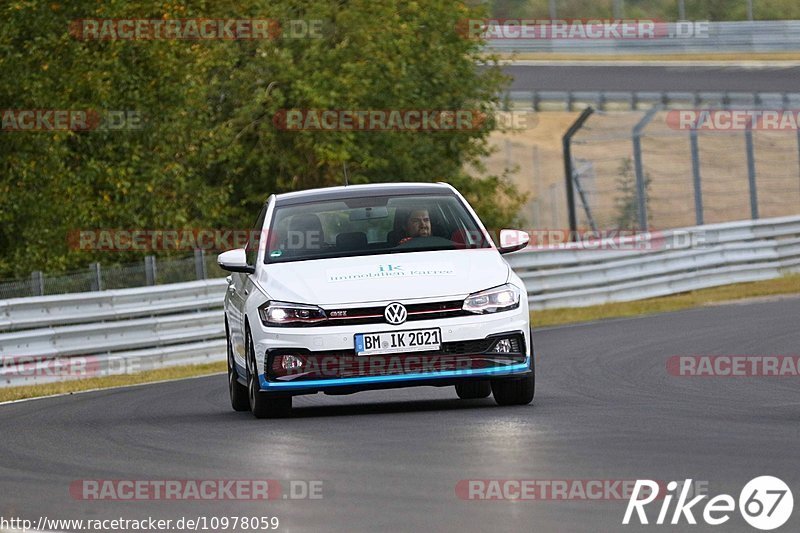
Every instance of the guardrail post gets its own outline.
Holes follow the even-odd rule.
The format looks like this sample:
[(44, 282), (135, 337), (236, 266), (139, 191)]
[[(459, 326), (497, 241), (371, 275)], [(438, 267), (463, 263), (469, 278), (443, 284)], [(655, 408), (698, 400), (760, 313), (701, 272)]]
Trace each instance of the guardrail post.
[(89, 266), (92, 277), (91, 283), (92, 287), (92, 291), (102, 291), (103, 289), (102, 279), (101, 272), (101, 266), (99, 262), (95, 262)]
[(634, 90), (631, 94), (631, 110), (636, 110), (638, 107), (638, 93)]
[(194, 254), (196, 274), (198, 280), (203, 280), (207, 279), (207, 276), (205, 262), (205, 254), (203, 249), (195, 249)]
[(157, 274), (156, 267), (155, 256), (149, 255), (145, 257), (145, 271), (146, 283), (148, 286), (152, 286), (156, 284), (156, 278)]
[(662, 108), (658, 104), (650, 109), (633, 129), (632, 133), (634, 157), (634, 162), (637, 190), (637, 207), (639, 230), (643, 231), (647, 231), (648, 227), (647, 212), (647, 199), (646, 190), (647, 186), (644, 174), (643, 167), (641, 147), (641, 137), (643, 129), (648, 125), (655, 115)]
[(572, 161), (571, 150), (571, 142), (572, 138), (579, 130), (595, 110), (589, 105), (580, 115), (567, 131), (562, 138), (562, 143), (565, 173), (565, 180), (570, 231), (570, 238), (577, 232), (577, 220), (576, 216)]
[(538, 112), (540, 109), (540, 97), (538, 91), (534, 90), (533, 92), (532, 90), (532, 104), (533, 110)]
[(44, 279), (42, 271), (33, 271), (31, 275), (31, 288), (32, 296), (44, 296)]
[(692, 164), (696, 221), (696, 225), (704, 225), (702, 187), (700, 169), (698, 131), (693, 127), (690, 131), (690, 137)]
[(574, 103), (574, 96), (571, 90), (567, 92), (566, 110), (569, 111), (573, 111)]
[(751, 219), (759, 219), (757, 190), (754, 148), (752, 129), (752, 124), (749, 120), (745, 132), (745, 139), (747, 159), (747, 165), (750, 197)]

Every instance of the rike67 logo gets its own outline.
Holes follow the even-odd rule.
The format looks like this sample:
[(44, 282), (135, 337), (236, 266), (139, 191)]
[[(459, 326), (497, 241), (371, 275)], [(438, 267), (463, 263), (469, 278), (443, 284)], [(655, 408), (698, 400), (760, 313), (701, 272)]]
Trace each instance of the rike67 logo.
[[(738, 500), (738, 510), (744, 520), (751, 526), (760, 530), (773, 530), (787, 522), (793, 511), (793, 497), (788, 485), (778, 478), (771, 476), (760, 476), (749, 481), (740, 492)], [(697, 525), (695, 513), (701, 514), (702, 520), (709, 525), (720, 525), (729, 521), (737, 506), (733, 496), (726, 494), (717, 495), (707, 501), (704, 506), (698, 504), (708, 496), (704, 494), (696, 496), (689, 501), (689, 490), (692, 485), (691, 480), (685, 480), (678, 496), (676, 489), (680, 486), (675, 480), (667, 483), (667, 492), (663, 499), (655, 524), (678, 524), (685, 520), (687, 524)], [(635, 511), (639, 524), (650, 524), (645, 507), (656, 500), (659, 495), (658, 482), (650, 480), (637, 480), (627, 506), (622, 524), (629, 525)], [(670, 508), (675, 495), (677, 500), (670, 518)], [(639, 494), (646, 494), (642, 499)]]

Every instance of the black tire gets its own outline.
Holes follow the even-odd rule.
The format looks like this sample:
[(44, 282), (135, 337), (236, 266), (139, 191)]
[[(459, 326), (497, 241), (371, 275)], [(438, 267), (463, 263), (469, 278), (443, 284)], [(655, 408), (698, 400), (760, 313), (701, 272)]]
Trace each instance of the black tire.
[(535, 376), (533, 372), (522, 378), (512, 378), (492, 380), (491, 387), (494, 398), (497, 404), (502, 406), (515, 405), (527, 405), (533, 400), (535, 391)]
[(255, 359), (253, 344), (249, 329), (246, 333), (246, 357), (248, 368), (247, 377), (248, 387), (247, 387), (250, 412), (257, 418), (273, 418), (286, 417), (291, 413), (292, 397), (290, 396), (281, 397), (268, 395), (260, 391), (260, 387)]
[(491, 393), (491, 386), (489, 381), (476, 381), (470, 382), (459, 383), (454, 386), (457, 394), (460, 399), (478, 399), (487, 398)]
[(227, 359), (229, 391), (232, 408), (236, 411), (241, 412), (250, 410), (247, 387), (238, 382), (238, 374), (235, 367), (233, 352), (229, 335), (227, 335), (227, 324), (226, 326), (227, 348)]

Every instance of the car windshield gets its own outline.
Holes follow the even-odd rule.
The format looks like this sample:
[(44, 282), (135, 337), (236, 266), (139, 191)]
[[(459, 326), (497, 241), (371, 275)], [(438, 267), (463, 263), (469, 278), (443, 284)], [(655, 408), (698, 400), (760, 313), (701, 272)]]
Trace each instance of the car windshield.
[(403, 196), (374, 196), (276, 207), (270, 227), (265, 263), (273, 263), (303, 260), (422, 251), (485, 248), (490, 246), (476, 222), (459, 199), (452, 195), (407, 195)]

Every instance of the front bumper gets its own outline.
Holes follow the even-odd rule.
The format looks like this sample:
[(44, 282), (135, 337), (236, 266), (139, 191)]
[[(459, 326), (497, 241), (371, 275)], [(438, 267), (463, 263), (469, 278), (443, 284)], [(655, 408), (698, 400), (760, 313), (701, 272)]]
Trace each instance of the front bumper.
[[(265, 392), (301, 394), (332, 390), (351, 391), (422, 385), (446, 385), (465, 380), (524, 376), (532, 371), (532, 354), (527, 309), (523, 308), (491, 315), (476, 315), (408, 323), (398, 326), (379, 324), (309, 328), (268, 328), (260, 324), (253, 333), (255, 352), (258, 356), (260, 389)], [(392, 330), (422, 329), (440, 327), (443, 346), (504, 335), (518, 334), (522, 340), (519, 354), (460, 353), (448, 360), (446, 354), (425, 352), (391, 355), (400, 362), (401, 371), (392, 373), (369, 373), (362, 375), (353, 369), (377, 356), (354, 356), (354, 335), (360, 333), (376, 333)], [(270, 369), (270, 355), (290, 353), (293, 349), (312, 357), (326, 357), (330, 360), (338, 355), (338, 370), (334, 376), (317, 379), (307, 376), (300, 379), (278, 379)], [(495, 365), (487, 364), (487, 360), (494, 360)], [(437, 359), (441, 364), (428, 364)], [(414, 364), (418, 365), (420, 371), (414, 371)]]

